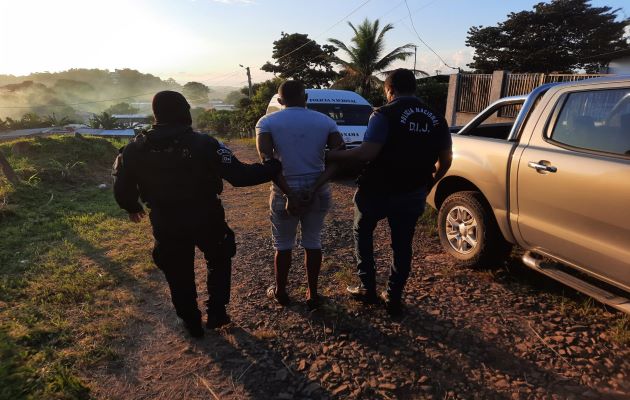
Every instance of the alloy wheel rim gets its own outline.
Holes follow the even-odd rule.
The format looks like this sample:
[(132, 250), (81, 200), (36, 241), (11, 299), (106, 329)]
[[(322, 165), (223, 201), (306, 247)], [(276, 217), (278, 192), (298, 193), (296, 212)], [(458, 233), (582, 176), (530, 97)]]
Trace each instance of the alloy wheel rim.
[(478, 245), (478, 225), (475, 217), (466, 207), (460, 206), (454, 206), (448, 213), (446, 219), (446, 237), (451, 247), (460, 254), (468, 254), (475, 250)]

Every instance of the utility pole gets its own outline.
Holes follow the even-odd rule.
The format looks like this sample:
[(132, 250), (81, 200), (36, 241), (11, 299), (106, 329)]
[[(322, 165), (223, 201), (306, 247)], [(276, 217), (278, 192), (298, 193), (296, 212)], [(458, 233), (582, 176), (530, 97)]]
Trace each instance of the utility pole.
[(248, 90), (249, 96), (247, 96), (251, 99), (253, 93), (252, 92), (252, 82), (251, 78), (250, 67), (245, 67), (241, 64), (239, 64), (239, 66), (246, 69), (246, 71), (248, 79), (248, 84), (249, 92)]
[(418, 46), (414, 45), (414, 67), (413, 69), (414, 73), (414, 77), (417, 73), (416, 65), (417, 57), (417, 47)]

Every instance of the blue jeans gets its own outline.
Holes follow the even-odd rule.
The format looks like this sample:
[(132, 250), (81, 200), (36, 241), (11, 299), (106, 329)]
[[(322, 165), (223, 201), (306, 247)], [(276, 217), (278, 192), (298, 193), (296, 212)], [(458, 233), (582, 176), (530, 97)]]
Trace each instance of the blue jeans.
[(355, 206), (355, 213), (353, 229), (357, 262), (358, 274), (363, 286), (369, 291), (376, 291), (376, 273), (373, 249), (373, 233), (378, 221), (387, 218), (391, 232), (391, 245), (393, 252), (393, 263), (390, 268), (390, 274), (387, 289), (390, 299), (399, 300), (410, 272), (412, 256), (412, 242), (418, 218), (424, 213), (427, 191), (425, 187), (412, 192), (395, 194), (368, 193), (359, 189), (355, 194), (354, 200)]

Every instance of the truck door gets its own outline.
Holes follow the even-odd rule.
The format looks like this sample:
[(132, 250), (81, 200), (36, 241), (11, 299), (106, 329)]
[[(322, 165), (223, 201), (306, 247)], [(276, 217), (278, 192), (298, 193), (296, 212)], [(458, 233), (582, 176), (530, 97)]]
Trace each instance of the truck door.
[(522, 239), (529, 247), (559, 258), (588, 272), (626, 289), (630, 289), (630, 89), (627, 84), (613, 89), (591, 89), (578, 91), (570, 88), (560, 93), (553, 114), (545, 121), (539, 121), (528, 145), (523, 151), (518, 164), (517, 183), (518, 231)]

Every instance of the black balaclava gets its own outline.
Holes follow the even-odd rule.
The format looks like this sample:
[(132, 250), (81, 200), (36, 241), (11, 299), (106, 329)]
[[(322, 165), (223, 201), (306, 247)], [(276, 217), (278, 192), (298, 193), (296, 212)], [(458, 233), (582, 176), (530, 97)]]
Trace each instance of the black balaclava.
[(161, 91), (154, 96), (152, 102), (152, 107), (155, 118), (155, 125), (192, 125), (192, 118), (190, 112), (190, 105), (182, 94), (174, 91)]

